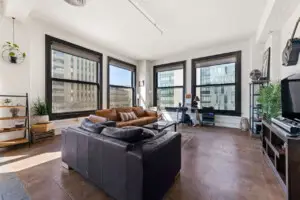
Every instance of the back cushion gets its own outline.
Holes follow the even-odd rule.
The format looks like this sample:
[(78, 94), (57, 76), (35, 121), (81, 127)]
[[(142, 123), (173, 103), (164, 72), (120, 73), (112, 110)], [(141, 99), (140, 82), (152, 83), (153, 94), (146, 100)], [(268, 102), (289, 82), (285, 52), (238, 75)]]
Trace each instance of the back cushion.
[(136, 115), (136, 116), (140, 118), (140, 117), (144, 117), (145, 116), (145, 112), (143, 108), (141, 107), (133, 107), (132, 109)]
[(128, 121), (137, 119), (137, 117), (134, 112), (120, 112), (119, 114), (122, 121), (125, 122), (123, 121)]
[(105, 110), (100, 110), (96, 111), (96, 115), (99, 116), (106, 118), (109, 120), (116, 121), (121, 121), (117, 119), (119, 118), (118, 117), (117, 114), (116, 109), (103, 109)]
[(117, 121), (121, 121), (121, 118), (119, 113), (121, 112), (124, 113), (132, 112), (132, 107), (119, 107), (121, 108), (116, 108), (117, 116)]
[(136, 127), (135, 127), (128, 129), (116, 128), (112, 127), (108, 127), (104, 129), (101, 134), (103, 135), (117, 139), (128, 142), (137, 142), (143, 139), (142, 137), (143, 129)]

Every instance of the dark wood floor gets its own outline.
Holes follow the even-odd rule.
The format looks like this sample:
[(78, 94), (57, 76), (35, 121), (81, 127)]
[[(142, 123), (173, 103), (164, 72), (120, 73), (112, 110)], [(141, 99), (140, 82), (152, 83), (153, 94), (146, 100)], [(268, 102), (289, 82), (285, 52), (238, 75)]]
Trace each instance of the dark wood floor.
[[(249, 138), (248, 134), (235, 129), (206, 127), (202, 128), (183, 128), (178, 130), (186, 136), (182, 150), (182, 168), (180, 177), (166, 195), (165, 200), (284, 200), (283, 192), (272, 173), (270, 168), (265, 163), (261, 154), (259, 140)], [(73, 171), (68, 171), (61, 167), (60, 150), (60, 144), (61, 140), (58, 135), (54, 140), (47, 141), (33, 146), (30, 148), (25, 147), (13, 150), (2, 152), (2, 156), (0, 162), (0, 173), (4, 174), (15, 172), (24, 185), (26, 191), (32, 200), (106, 200), (110, 199), (107, 195), (97, 188), (86, 181), (77, 173)]]

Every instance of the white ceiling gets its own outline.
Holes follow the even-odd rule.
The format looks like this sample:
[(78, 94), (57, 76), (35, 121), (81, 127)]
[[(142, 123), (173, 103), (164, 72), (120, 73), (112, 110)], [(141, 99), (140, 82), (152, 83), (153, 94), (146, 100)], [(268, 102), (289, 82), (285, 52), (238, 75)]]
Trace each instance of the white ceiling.
[(67, 4), (62, 0), (37, 0), (31, 9), (30, 15), (34, 17), (41, 18), (71, 31), (94, 42), (136, 59), (144, 59), (155, 60), (176, 53), (197, 47), (199, 48), (226, 42), (245, 38), (254, 34), (257, 28), (267, 0), (135, 0), (156, 22), (164, 31), (163, 36), (126, 0), (89, 0), (86, 6), (82, 8), (73, 7)]

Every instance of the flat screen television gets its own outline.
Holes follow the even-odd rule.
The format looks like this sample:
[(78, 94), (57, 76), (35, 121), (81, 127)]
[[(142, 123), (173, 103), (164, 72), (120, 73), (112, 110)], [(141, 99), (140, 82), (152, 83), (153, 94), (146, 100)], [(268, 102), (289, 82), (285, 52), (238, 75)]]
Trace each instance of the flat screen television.
[(295, 119), (296, 119), (300, 120), (300, 74), (295, 74), (286, 78), (281, 81), (281, 86), (282, 114), (283, 117), (294, 120)]

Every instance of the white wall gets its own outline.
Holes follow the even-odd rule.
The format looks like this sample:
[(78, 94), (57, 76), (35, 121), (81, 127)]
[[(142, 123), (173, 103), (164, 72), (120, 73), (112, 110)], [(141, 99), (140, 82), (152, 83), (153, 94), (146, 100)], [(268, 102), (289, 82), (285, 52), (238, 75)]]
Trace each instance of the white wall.
[[(106, 48), (95, 44), (87, 39), (78, 37), (74, 34), (46, 22), (30, 18), (28, 18), (24, 23), (16, 22), (16, 43), (20, 45), (21, 50), (27, 53), (27, 57), (24, 63), (19, 65), (15, 65), (4, 62), (2, 58), (0, 60), (0, 94), (22, 94), (28, 91), (30, 98), (30, 102), (38, 97), (45, 98), (45, 34), (47, 34), (67, 41), (93, 50), (103, 54), (103, 108), (107, 108), (107, 55), (133, 64), (138, 65), (137, 61), (116, 53), (113, 53)], [(12, 26), (11, 19), (4, 17), (0, 22), (0, 45), (4, 44), (4, 42), (12, 40)], [(1, 134), (0, 140), (13, 138), (21, 135), (20, 133), (10, 134)], [(69, 123), (57, 121), (57, 126), (61, 127), (61, 124), (67, 125)], [(9, 124), (0, 123), (0, 127), (7, 127)], [(7, 113), (3, 113), (9, 115), (8, 111)]]
[[(242, 73), (241, 77), (242, 81), (242, 117), (249, 117), (249, 74), (252, 68), (253, 63), (257, 63), (257, 55), (254, 55), (252, 50), (254, 47), (252, 39), (242, 41), (238, 41), (234, 43), (227, 44), (223, 44), (205, 49), (196, 49), (181, 53), (176, 55), (170, 56), (160, 60), (153, 62), (153, 65), (157, 65), (162, 64), (179, 61), (185, 60), (187, 61), (186, 70), (186, 93), (191, 93), (191, 60), (195, 58), (203, 57), (225, 53), (236, 51), (242, 51), (242, 67), (241, 71)], [(224, 116), (217, 116), (216, 121), (217, 121), (217, 125), (221, 126), (230, 127), (239, 127), (240, 117)], [(172, 114), (169, 115), (173, 116)]]

